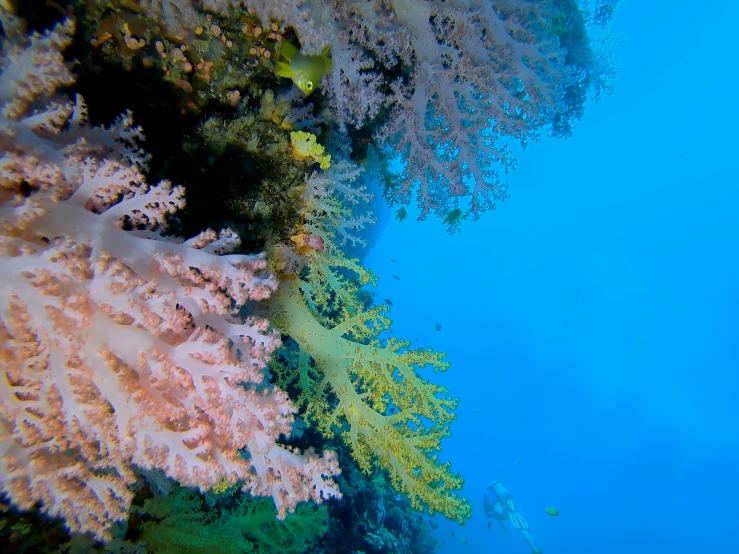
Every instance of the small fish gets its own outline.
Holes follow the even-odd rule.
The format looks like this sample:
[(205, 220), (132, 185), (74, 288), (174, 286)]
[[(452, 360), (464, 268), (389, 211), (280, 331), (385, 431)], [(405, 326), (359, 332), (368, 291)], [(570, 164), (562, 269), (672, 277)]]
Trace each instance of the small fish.
[(395, 219), (402, 223), (406, 218), (407, 216), (407, 212), (405, 208), (406, 207), (400, 207), (396, 212)]
[(522, 461), (523, 460), (518, 460), (517, 465), (520, 465)]
[(487, 527), (488, 525), (488, 530), (491, 530), (492, 528), (492, 522), (489, 521)]
[(557, 516), (559, 515), (559, 511), (557, 508), (551, 507), (546, 507), (548, 508), (545, 508), (546, 513), (547, 513), (552, 516)]
[(384, 301), (387, 305), (392, 306), (393, 306), (393, 302), (390, 299), (386, 298), (385, 297)]
[(474, 409), (473, 412), (474, 413), (476, 414), (480, 412), (480, 410), (478, 409)]
[(325, 74), (329, 73), (334, 65), (328, 54), (330, 46), (326, 46), (319, 55), (307, 55), (301, 54), (297, 47), (288, 41), (284, 41), (279, 52), (288, 62), (277, 62), (275, 72), (278, 76), (291, 79), (306, 96), (310, 95), (316, 88)]
[(434, 326), (437, 331), (440, 331), (442, 328), (442, 326), (440, 322), (438, 321), (436, 321)]
[(450, 537), (454, 537), (454, 532), (450, 532)]
[(399, 281), (400, 279), (400, 277), (394, 274), (393, 275), (392, 274), (393, 278)]
[(443, 220), (443, 224), (446, 225), (448, 230), (452, 230), (461, 221), (463, 213), (460, 208), (454, 208), (446, 213), (445, 219)]
[(397, 259), (391, 258), (390, 261), (393, 262), (397, 262)]
[(429, 520), (428, 522), (430, 527), (435, 530), (436, 529), (438, 528), (438, 524), (433, 521), (434, 520)]
[(460, 537), (459, 540), (464, 544), (468, 543), (467, 542), (467, 539), (463, 537)]

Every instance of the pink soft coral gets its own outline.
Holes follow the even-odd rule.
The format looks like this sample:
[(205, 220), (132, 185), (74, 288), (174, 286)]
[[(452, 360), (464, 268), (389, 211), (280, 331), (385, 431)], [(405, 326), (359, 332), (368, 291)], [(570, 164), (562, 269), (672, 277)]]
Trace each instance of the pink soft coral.
[(50, 102), (53, 87), (19, 85), (38, 63), (55, 83), (71, 81), (58, 52), (73, 30), (68, 22), (23, 45), (4, 45), (0, 81), (0, 297), (5, 302), (0, 308), (0, 491), (23, 510), (41, 502), (43, 512), (63, 518), (70, 528), (105, 540), (114, 521), (127, 518), (134, 467), (157, 468), (183, 484), (207, 490), (219, 483), (242, 480), (249, 493), (274, 497), (281, 518), (301, 501), (341, 496), (330, 477), (338, 472), (335, 455), (302, 454), (275, 443), (282, 433), (289, 436), (295, 408), (284, 393), (264, 382), (263, 367), (280, 340), (264, 319), (231, 315), (248, 300), (262, 300), (276, 290), (275, 278), (263, 275), (264, 256), (229, 254), (239, 242), (234, 233), (208, 231), (186, 242), (164, 235), (168, 216), (184, 205), (184, 190), (165, 182), (150, 187), (139, 170), (148, 161), (136, 143), (142, 137), (127, 115), (108, 130), (86, 127), (82, 100)]

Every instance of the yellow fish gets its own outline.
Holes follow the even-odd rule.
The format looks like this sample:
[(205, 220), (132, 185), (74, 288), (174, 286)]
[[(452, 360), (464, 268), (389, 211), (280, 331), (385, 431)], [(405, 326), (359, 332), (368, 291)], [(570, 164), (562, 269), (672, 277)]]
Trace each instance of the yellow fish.
[(290, 63), (277, 62), (275, 72), (279, 76), (291, 79), (306, 96), (310, 95), (318, 85), (325, 74), (331, 71), (333, 63), (329, 55), (329, 44), (324, 48), (320, 55), (302, 55), (297, 47), (288, 41), (284, 41), (280, 50), (281, 55)]
[(547, 513), (552, 516), (559, 516), (559, 511), (557, 508), (551, 507), (546, 507), (545, 509), (546, 513)]

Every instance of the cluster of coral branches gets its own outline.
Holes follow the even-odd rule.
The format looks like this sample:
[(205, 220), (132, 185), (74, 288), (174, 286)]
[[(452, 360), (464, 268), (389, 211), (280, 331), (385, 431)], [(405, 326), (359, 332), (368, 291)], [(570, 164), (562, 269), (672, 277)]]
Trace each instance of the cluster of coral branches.
[(264, 383), (263, 368), (280, 339), (264, 319), (231, 315), (244, 302), (264, 300), (277, 288), (275, 278), (264, 274), (265, 256), (229, 254), (239, 242), (232, 231), (207, 231), (186, 241), (165, 235), (166, 217), (184, 206), (184, 191), (166, 182), (148, 186), (141, 172), (148, 160), (137, 146), (141, 131), (124, 115), (110, 129), (88, 127), (81, 98), (71, 102), (55, 94), (56, 87), (73, 81), (59, 51), (70, 42), (73, 26), (69, 20), (45, 35), (6, 38), (0, 82), (0, 298), (0, 490), (18, 507), (28, 510), (40, 501), (44, 512), (64, 519), (70, 529), (109, 539), (112, 523), (126, 518), (132, 498), (133, 467), (160, 470), (182, 484), (206, 490), (238, 481), (253, 495), (272, 496), (281, 517), (302, 501), (341, 496), (330, 476), (338, 473), (335, 454), (301, 453), (275, 443), (281, 435), (289, 435), (295, 409), (285, 393)]
[[(243, 5), (263, 21), (276, 21), (295, 30), (305, 53), (318, 53), (328, 44), (335, 64), (323, 87), (338, 125), (358, 127), (384, 113), (391, 111), (375, 138), (401, 154), (406, 167), (396, 178), (389, 200), (406, 204), (415, 199), (422, 219), (462, 206), (466, 218), (475, 219), (509, 196), (503, 176), (518, 165), (510, 145), (525, 146), (547, 128), (556, 135), (569, 135), (573, 123), (581, 117), (586, 98), (597, 98), (610, 87), (611, 65), (606, 52), (592, 41), (592, 29), (606, 26), (620, 0), (253, 0), (203, 0), (204, 7), (217, 13)], [(183, 0), (148, 0), (144, 2), (170, 29), (183, 29), (196, 23), (195, 11)]]
[[(386, 307), (371, 307), (361, 288), (375, 278), (341, 249), (363, 244), (362, 229), (373, 224), (359, 165), (349, 158), (348, 137), (365, 136), (375, 147), (367, 165), (398, 156), (402, 170), (385, 170), (386, 198), (392, 203), (418, 203), (419, 217), (442, 216), (452, 232), (508, 196), (501, 174), (516, 167), (509, 144), (526, 145), (545, 129), (567, 136), (587, 100), (608, 87), (607, 61), (590, 42), (588, 28), (606, 20), (619, 0), (258, 0), (141, 0), (87, 1), (86, 9), (107, 19), (81, 42), (99, 53), (114, 52), (116, 38), (129, 62), (142, 50), (144, 72), (158, 62), (177, 95), (186, 96), (182, 114), (225, 100), (197, 131), (209, 140), (206, 173), (228, 156), (240, 168), (267, 167), (257, 196), (234, 196), (233, 205), (282, 228), (268, 228), (262, 245), (252, 235), (247, 254), (237, 253), (241, 237), (232, 229), (206, 230), (186, 240), (167, 228), (186, 203), (184, 187), (144, 179), (151, 161), (142, 148), (143, 134), (128, 111), (107, 127), (91, 126), (83, 98), (70, 99), (60, 91), (76, 81), (61, 56), (75, 32), (71, 17), (44, 33), (26, 34), (14, 18), (4, 18), (0, 68), (0, 494), (18, 508), (61, 518), (69, 529), (108, 541), (114, 523), (128, 517), (139, 472), (150, 469), (202, 492), (238, 486), (248, 495), (273, 498), (280, 519), (302, 502), (339, 498), (337, 454), (289, 447), (296, 412), (324, 436), (346, 446), (358, 467), (367, 473), (379, 467), (413, 507), (463, 522), (470, 516), (470, 503), (458, 494), (463, 482), (438, 455), (458, 404), (445, 389), (420, 377), (419, 368), (446, 371), (445, 353), (411, 348), (410, 342), (381, 335), (391, 327)], [(332, 62), (311, 105), (273, 71), (284, 41), (295, 39), (304, 55), (330, 51)], [(292, 338), (281, 348), (280, 332)], [(232, 61), (251, 56), (237, 68)]]

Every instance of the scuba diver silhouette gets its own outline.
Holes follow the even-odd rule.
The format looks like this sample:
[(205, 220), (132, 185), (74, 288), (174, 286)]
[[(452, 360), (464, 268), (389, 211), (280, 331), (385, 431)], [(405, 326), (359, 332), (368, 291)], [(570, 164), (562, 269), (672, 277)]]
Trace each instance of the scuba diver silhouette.
[(541, 550), (535, 547), (533, 539), (528, 530), (528, 524), (522, 515), (518, 512), (514, 501), (511, 494), (504, 485), (498, 481), (496, 481), (484, 489), (483, 503), (486, 516), (494, 519), (498, 521), (505, 532), (508, 532), (503, 521), (509, 521), (519, 532), (532, 550), (534, 554), (541, 554)]

